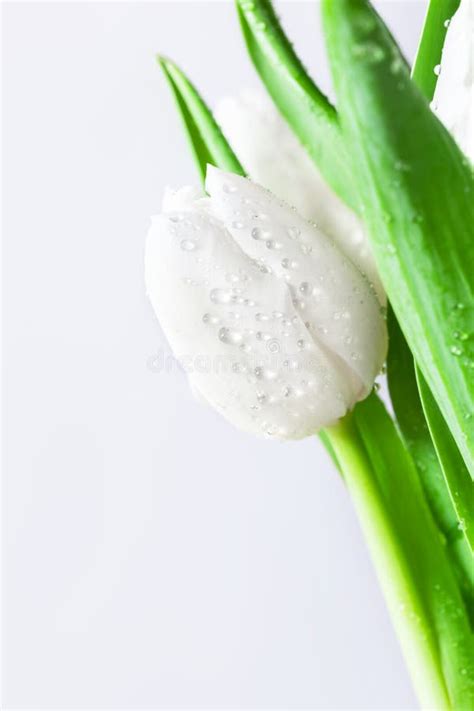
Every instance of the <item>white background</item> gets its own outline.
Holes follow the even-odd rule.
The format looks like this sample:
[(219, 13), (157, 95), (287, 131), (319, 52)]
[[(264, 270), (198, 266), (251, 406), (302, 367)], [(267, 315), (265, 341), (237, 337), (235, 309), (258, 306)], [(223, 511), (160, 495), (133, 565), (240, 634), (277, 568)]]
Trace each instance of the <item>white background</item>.
[[(342, 484), (316, 438), (285, 445), (255, 439), (237, 431), (193, 400), (181, 372), (153, 373), (146, 363), (167, 344), (143, 291), (143, 245), (150, 215), (158, 210), (163, 187), (196, 181), (197, 177), (170, 93), (154, 62), (155, 50), (173, 56), (187, 71), (211, 103), (221, 95), (259, 84), (243, 48), (232, 3), (7, 3), (3, 6), (4, 128), (4, 410), (3, 708), (170, 708), (413, 709), (415, 699), (351, 505)], [(329, 89), (329, 76), (315, 3), (279, 3), (283, 19), (304, 60), (325, 90)], [(426, 3), (410, 1), (377, 3), (409, 56), (413, 55)]]

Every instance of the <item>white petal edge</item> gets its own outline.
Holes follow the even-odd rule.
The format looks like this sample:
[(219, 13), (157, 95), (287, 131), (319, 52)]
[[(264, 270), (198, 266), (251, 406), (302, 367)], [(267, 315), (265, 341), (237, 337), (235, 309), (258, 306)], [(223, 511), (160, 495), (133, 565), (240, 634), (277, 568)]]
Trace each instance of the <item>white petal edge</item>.
[(474, 162), (474, 2), (470, 0), (461, 0), (460, 6), (451, 20), (446, 19), (449, 24), (442, 55), (441, 67), (432, 69), (436, 72), (440, 71), (435, 94), (432, 106), (438, 116), (454, 137), (462, 151)]

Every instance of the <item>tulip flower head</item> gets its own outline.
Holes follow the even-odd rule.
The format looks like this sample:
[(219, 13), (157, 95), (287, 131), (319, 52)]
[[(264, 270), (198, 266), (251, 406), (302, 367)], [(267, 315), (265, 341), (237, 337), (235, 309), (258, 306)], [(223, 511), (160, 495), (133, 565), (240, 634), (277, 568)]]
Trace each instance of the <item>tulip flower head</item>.
[(189, 380), (195, 392), (236, 426), (252, 433), (286, 439), (305, 437), (343, 417), (354, 404), (368, 395), (386, 355), (387, 337), (382, 310), (373, 287), (333, 241), (265, 189), (249, 180), (209, 166), (206, 181), (207, 197), (188, 187), (166, 195), (162, 213), (153, 219), (146, 247), (146, 281), (148, 294), (175, 355), (186, 361)]

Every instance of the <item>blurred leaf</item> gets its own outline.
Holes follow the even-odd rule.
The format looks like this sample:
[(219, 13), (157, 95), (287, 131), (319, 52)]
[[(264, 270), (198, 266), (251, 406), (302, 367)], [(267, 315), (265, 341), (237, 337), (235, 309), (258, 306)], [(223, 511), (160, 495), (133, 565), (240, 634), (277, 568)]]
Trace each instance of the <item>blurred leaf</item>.
[(470, 166), (452, 138), (431, 111), (425, 99), (410, 78), (408, 67), (388, 31), (366, 0), (323, 0), (325, 28), (343, 128), (352, 157), (362, 202), (363, 213), (380, 273), (398, 320), (411, 349), (445, 417), (468, 466), (474, 472), (474, 388), (474, 299), (472, 273), (474, 261), (472, 178)]
[(186, 129), (202, 180), (204, 180), (208, 163), (220, 168), (244, 176), (244, 170), (224, 137), (212, 114), (192, 84), (176, 65), (169, 59), (162, 57), (157, 57), (158, 61), (163, 70), (173, 92)]
[(249, 54), (255, 67), (275, 104), (335, 192), (350, 205), (355, 205), (355, 200), (351, 175), (349, 171), (346, 150), (341, 137), (335, 109), (309, 76), (281, 27), (270, 0), (237, 0), (238, 15)]

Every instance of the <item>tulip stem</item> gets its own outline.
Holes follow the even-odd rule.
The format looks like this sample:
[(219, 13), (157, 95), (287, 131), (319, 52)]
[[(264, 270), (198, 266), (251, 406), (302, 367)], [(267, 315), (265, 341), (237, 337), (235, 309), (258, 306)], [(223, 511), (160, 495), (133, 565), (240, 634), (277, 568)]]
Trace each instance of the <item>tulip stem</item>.
[(401, 444), (394, 424), (381, 402), (374, 393), (338, 424), (325, 431), (342, 472), (367, 542), (420, 702), (425, 709), (461, 709), (474, 708), (474, 694), (469, 677), (472, 667), (472, 638), (467, 614), (446, 555), (445, 546), (431, 517), (413, 462)]

